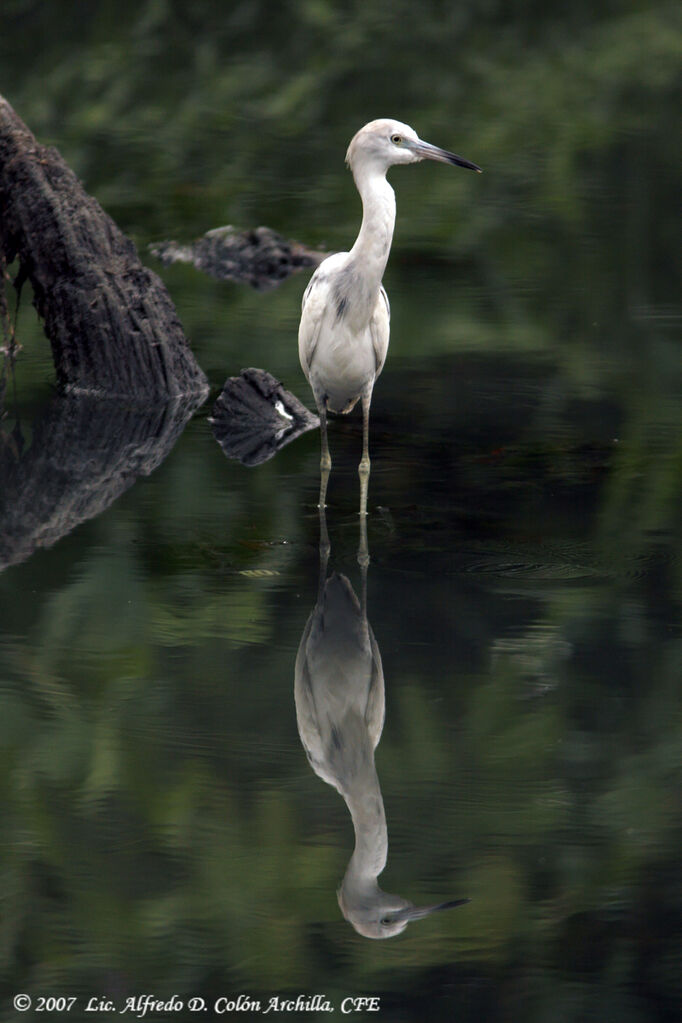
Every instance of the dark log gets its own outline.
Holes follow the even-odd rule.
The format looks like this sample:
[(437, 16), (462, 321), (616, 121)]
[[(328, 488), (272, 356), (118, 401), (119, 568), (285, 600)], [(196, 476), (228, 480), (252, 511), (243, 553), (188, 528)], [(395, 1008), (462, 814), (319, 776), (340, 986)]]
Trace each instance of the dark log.
[(293, 273), (303, 269), (316, 267), (328, 253), (312, 250), (295, 241), (289, 241), (267, 227), (260, 227), (253, 230), (239, 231), (230, 226), (212, 229), (194, 242), (186, 244), (169, 241), (160, 242), (150, 246), (150, 250), (165, 266), (177, 262), (190, 263), (203, 272), (217, 279), (246, 283), (258, 290), (265, 290), (276, 286)]
[(210, 420), (214, 435), (227, 457), (235, 459), (248, 466), (258, 465), (268, 460), (281, 448), (305, 432), (319, 426), (319, 418), (312, 413), (290, 392), (284, 389), (279, 381), (266, 371), (254, 368), (242, 370), (240, 376), (228, 378), (214, 406)]
[(169, 402), (147, 403), (143, 406), (104, 400), (99, 397), (64, 395), (55, 399), (31, 426), (31, 445), (24, 450), (22, 430), (15, 428), (10, 434), (0, 432), (0, 570), (25, 560), (37, 549), (51, 546), (81, 523), (101, 513), (142, 475), (149, 475), (168, 455), (202, 398), (182, 398)]
[(17, 283), (28, 278), (33, 288), (34, 302), (51, 344), (58, 384), (63, 391), (139, 398), (207, 394), (207, 380), (193, 356), (168, 293), (159, 277), (141, 264), (134, 246), (87, 192), (56, 150), (40, 145), (6, 100), (0, 96), (0, 272), (17, 258), (20, 268)]

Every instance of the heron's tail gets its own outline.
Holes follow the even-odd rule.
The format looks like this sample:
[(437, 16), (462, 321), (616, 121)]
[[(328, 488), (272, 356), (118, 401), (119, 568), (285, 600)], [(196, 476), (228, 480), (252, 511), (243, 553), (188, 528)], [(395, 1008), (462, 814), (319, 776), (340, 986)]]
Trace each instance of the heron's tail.
[(328, 398), (327, 402), (328, 410), (336, 414), (348, 414), (355, 407), (360, 397), (359, 395), (351, 399), (342, 407), (334, 407), (330, 402)]

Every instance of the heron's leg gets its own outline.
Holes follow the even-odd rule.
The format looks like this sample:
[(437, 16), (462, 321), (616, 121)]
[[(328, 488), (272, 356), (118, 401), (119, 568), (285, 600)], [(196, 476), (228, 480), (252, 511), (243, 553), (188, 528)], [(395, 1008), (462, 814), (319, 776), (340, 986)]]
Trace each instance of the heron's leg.
[(316, 395), (316, 400), (320, 421), (321, 440), (320, 479), (320, 489), (319, 506), (322, 510), (326, 505), (326, 496), (328, 481), (332, 463), (329, 449), (327, 431), (327, 415), (325, 399)]
[(358, 471), (360, 478), (360, 516), (366, 516), (367, 512), (367, 506), (368, 486), (370, 470), (369, 445), (369, 417), (371, 398), (371, 389), (363, 393), (362, 398), (363, 428), (363, 446), (362, 457), (358, 467)]

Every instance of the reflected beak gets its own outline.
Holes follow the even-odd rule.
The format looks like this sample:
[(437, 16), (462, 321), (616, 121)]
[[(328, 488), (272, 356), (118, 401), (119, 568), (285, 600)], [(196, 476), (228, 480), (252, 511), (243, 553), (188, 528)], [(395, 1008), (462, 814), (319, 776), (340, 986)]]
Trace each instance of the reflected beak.
[(422, 159), (427, 159), (447, 163), (476, 171), (481, 174), (481, 168), (475, 164), (457, 155), (439, 148), (423, 141), (419, 140), (414, 146), (414, 151), (417, 156)]
[(452, 909), (466, 904), (472, 901), (468, 898), (464, 898), (431, 905), (422, 907), (411, 906), (399, 911), (392, 918), (397, 922), (401, 922), (405, 920), (409, 922), (414, 920), (421, 919), (435, 912)]

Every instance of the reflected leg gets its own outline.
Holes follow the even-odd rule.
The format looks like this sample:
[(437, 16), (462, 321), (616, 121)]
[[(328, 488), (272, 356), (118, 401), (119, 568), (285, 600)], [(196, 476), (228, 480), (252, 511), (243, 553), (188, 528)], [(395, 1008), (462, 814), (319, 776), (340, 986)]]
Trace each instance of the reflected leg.
[(360, 533), (357, 557), (358, 563), (362, 570), (363, 590), (363, 600), (366, 600), (366, 571), (370, 560), (368, 547), (367, 530), (367, 515), (360, 515)]
[(319, 510), (319, 523), (320, 529), (319, 552), (320, 563), (318, 585), (318, 604), (321, 605), (327, 574), (327, 569), (330, 552), (330, 543), (326, 519), (326, 514), (324, 505), (320, 505)]

